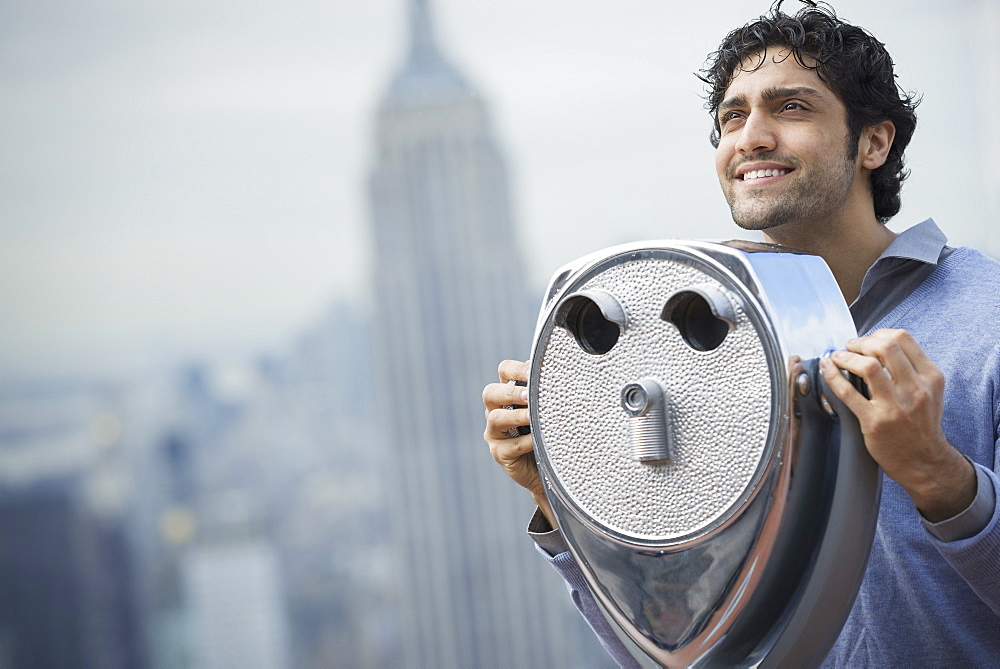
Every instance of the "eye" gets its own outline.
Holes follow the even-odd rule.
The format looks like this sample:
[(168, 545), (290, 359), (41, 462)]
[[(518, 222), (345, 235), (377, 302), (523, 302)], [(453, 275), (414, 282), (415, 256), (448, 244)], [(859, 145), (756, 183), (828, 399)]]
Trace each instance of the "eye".
[(743, 112), (732, 110), (721, 113), (719, 117), (719, 125), (724, 128), (730, 123), (744, 118)]
[(793, 101), (791, 102), (787, 102), (782, 106), (783, 111), (805, 111), (806, 107), (801, 103)]

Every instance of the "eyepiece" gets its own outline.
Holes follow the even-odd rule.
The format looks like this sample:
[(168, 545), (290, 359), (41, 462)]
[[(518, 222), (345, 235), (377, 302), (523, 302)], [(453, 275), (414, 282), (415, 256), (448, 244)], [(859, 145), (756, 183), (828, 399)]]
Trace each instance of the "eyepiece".
[(719, 290), (712, 286), (700, 286), (687, 290), (679, 291), (669, 298), (661, 315), (662, 319), (671, 323), (676, 327), (686, 343), (693, 348), (700, 351), (711, 351), (719, 347), (734, 326), (736, 318), (734, 309), (728, 298)]
[(585, 352), (595, 355), (602, 355), (607, 353), (616, 345), (625, 325), (626, 319), (624, 310), (620, 304), (611, 294), (598, 290), (588, 290), (568, 296), (557, 309), (555, 323), (569, 332)]

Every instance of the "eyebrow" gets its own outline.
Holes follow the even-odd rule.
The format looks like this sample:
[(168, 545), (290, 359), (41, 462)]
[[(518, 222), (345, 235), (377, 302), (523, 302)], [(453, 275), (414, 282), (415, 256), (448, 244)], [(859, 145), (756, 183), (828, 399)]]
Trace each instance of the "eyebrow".
[[(808, 97), (817, 98), (821, 100), (825, 99), (823, 93), (816, 89), (809, 87), (801, 86), (803, 87), (771, 87), (764, 90), (761, 95), (763, 102), (771, 102), (778, 99), (793, 97)], [(718, 106), (718, 111), (747, 106), (747, 99), (741, 95), (736, 95), (725, 100)]]

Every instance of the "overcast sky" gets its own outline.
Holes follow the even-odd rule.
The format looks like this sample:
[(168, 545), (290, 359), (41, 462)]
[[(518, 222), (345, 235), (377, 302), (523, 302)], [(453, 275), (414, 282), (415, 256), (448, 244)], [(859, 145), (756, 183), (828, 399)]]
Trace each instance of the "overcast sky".
[[(364, 303), (370, 251), (364, 187), (372, 141), (374, 110), (385, 84), (406, 50), (406, 0), (243, 2), (179, 0), (4, 0), (0, 10), (0, 381), (40, 374), (132, 371), (163, 361), (280, 349), (338, 298)], [(678, 3), (659, 0), (429, 1), (439, 44), (490, 102), (496, 131), (510, 164), (520, 246), (528, 257), (534, 284), (542, 284), (560, 264), (593, 250), (633, 238), (717, 238), (737, 236), (715, 179), (700, 83), (693, 74), (726, 31), (766, 11), (769, 3)], [(1000, 251), (988, 220), (991, 171), (1000, 145), (996, 128), (997, 70), (981, 56), (998, 60), (996, 12), (989, 1), (847, 0), (833, 4), (842, 16), (874, 31), (893, 52), (903, 86), (923, 92), (919, 129), (909, 151), (913, 175), (904, 190), (904, 209), (892, 226), (896, 231), (933, 215), (953, 241)]]

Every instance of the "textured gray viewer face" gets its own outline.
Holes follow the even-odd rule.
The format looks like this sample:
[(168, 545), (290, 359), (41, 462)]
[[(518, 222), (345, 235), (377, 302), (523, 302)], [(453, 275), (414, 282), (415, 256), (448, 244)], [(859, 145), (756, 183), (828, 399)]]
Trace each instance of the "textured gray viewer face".
[[(603, 355), (585, 351), (565, 328), (552, 326), (537, 362), (537, 417), (551, 471), (567, 495), (591, 519), (617, 533), (644, 540), (673, 540), (696, 533), (724, 521), (755, 481), (765, 457), (772, 411), (772, 382), (765, 346), (739, 295), (713, 277), (690, 264), (662, 258), (645, 258), (612, 265), (572, 291), (600, 289), (614, 296), (626, 311), (627, 322), (614, 346)], [(666, 411), (672, 436), (671, 459), (653, 463), (637, 461), (631, 450), (629, 415), (621, 404), (621, 388), (644, 377), (656, 378), (667, 394)], [(661, 317), (669, 297), (694, 286), (713, 286), (729, 301), (735, 314), (734, 322), (717, 348), (700, 351), (684, 340), (677, 326)]]
[(529, 398), (535, 452), (556, 521), (609, 623), (629, 641), (632, 655), (664, 667), (715, 666), (818, 666), (829, 651), (854, 602), (870, 552), (879, 503), (881, 473), (868, 454), (856, 419), (827, 387), (818, 371), (818, 358), (856, 335), (851, 315), (832, 274), (821, 258), (769, 245), (665, 240), (626, 244), (590, 254), (557, 270), (550, 283), (533, 340)]

